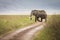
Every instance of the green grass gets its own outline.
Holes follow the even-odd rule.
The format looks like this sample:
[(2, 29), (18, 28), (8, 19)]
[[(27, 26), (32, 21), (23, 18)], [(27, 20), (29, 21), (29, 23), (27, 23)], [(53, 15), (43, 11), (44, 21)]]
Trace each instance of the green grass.
[(26, 27), (26, 26), (34, 23), (34, 17), (32, 21), (31, 22), (28, 15), (0, 15), (0, 36), (6, 34), (11, 31), (14, 30), (21, 28)]
[(48, 22), (45, 24), (47, 24), (44, 29), (40, 31), (37, 33), (36, 34), (34, 38), (34, 40), (60, 40), (60, 15), (52, 15), (49, 19), (48, 17)]

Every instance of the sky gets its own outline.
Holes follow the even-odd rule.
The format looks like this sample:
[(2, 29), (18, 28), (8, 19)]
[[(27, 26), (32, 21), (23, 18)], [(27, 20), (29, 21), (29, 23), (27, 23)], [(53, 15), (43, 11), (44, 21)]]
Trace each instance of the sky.
[(59, 14), (60, 12), (60, 0), (0, 0), (0, 15), (5, 15), (9, 14), (7, 15), (13, 14), (11, 15), (17, 14), (15, 15), (19, 14), (17, 15), (21, 14), (25, 14), (24, 15), (26, 14), (28, 15), (32, 12), (31, 11), (36, 9), (39, 10), (45, 10), (47, 14), (55, 14), (53, 13)]

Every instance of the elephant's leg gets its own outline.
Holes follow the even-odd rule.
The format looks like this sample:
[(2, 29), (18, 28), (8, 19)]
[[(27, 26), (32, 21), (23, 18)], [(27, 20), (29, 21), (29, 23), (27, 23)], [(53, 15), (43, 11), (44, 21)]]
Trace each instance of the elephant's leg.
[(40, 23), (39, 17), (37, 19)]
[(42, 22), (42, 17), (41, 20), (40, 22)]
[(35, 23), (37, 21), (37, 17), (35, 17)]

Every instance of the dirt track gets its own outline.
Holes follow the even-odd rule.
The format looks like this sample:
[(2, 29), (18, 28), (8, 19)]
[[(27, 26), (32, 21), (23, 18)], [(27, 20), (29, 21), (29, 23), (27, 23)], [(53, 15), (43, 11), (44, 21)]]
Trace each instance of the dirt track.
[(5, 36), (0, 39), (1, 40), (32, 40), (33, 37), (35, 33), (43, 28), (44, 24), (43, 22), (38, 22), (36, 23), (31, 25), (21, 29), (17, 30), (16, 31)]

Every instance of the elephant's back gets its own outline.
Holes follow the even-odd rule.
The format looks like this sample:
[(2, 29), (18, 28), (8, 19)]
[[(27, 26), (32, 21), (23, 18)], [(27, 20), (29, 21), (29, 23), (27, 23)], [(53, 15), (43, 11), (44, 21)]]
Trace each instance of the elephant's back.
[(32, 14), (38, 17), (40, 16), (44, 18), (44, 17), (48, 16), (47, 15), (45, 10), (32, 10)]
[(39, 13), (38, 17), (39, 16), (42, 18), (46, 18), (47, 16), (46, 11), (42, 10), (39, 10), (38, 15)]

